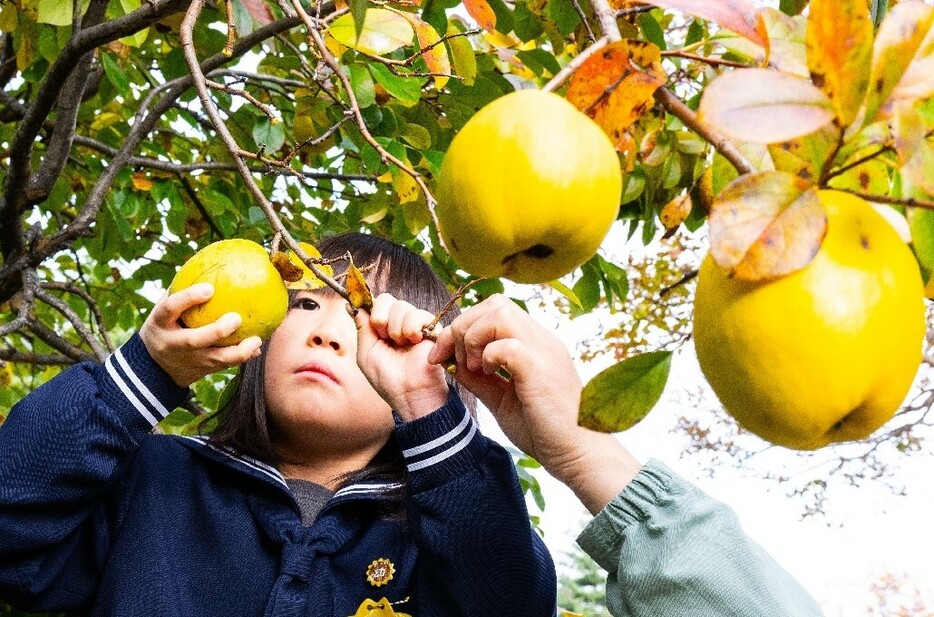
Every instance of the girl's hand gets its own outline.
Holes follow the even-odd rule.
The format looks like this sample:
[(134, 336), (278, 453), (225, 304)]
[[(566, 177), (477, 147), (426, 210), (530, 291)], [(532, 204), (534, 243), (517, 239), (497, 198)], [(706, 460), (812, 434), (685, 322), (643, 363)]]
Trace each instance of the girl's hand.
[(444, 404), (449, 396), (443, 368), (428, 363), (427, 358), (434, 344), (425, 339), (422, 330), (435, 318), (431, 313), (416, 308), (407, 302), (398, 300), (389, 294), (381, 294), (376, 298), (369, 314), (358, 310), (355, 319), (358, 332), (357, 357), (358, 364), (372, 386), (404, 420), (411, 420), (427, 415)]
[(178, 386), (186, 387), (207, 375), (242, 363), (251, 358), (259, 355), (262, 342), (259, 337), (250, 337), (235, 345), (220, 347), (213, 346), (219, 340), (235, 331), (242, 321), (238, 313), (227, 313), (211, 324), (196, 328), (184, 328), (179, 321), (182, 314), (188, 308), (206, 302), (214, 293), (214, 287), (207, 283), (200, 283), (173, 294), (164, 296), (156, 304), (141, 328), (139, 334), (150, 355), (170, 376)]

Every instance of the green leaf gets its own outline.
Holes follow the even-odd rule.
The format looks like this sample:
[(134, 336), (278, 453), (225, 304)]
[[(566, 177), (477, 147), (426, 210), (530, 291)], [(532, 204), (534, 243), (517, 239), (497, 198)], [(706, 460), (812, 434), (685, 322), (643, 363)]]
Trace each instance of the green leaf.
[(45, 23), (57, 26), (69, 26), (72, 24), (73, 12), (73, 2), (65, 0), (38, 0), (37, 13), (36, 21), (40, 23)]
[(606, 260), (598, 254), (594, 256), (601, 273), (601, 280), (604, 286), (605, 294), (608, 303), (612, 308), (614, 295), (622, 303), (628, 295), (629, 287), (628, 275), (625, 269), (613, 263)]
[(555, 279), (546, 283), (548, 285), (563, 295), (574, 305), (579, 309), (583, 308), (581, 301), (575, 294), (572, 289), (559, 280)]
[[(461, 78), (465, 86), (473, 86), (477, 73), (477, 64), (474, 50), (466, 36), (454, 36), (446, 41), (450, 52), (454, 74)], [(447, 32), (448, 36), (466, 31), (462, 23), (457, 20), (451, 20)]]
[(263, 117), (253, 127), (252, 135), (257, 147), (265, 148), (266, 152), (269, 153), (278, 151), (284, 143), (285, 136), (283, 127), (281, 122), (275, 123), (270, 122), (269, 118)]
[(119, 67), (109, 53), (101, 53), (100, 57), (106, 76), (120, 94), (125, 96), (129, 94), (129, 80), (123, 70)]
[(412, 106), (416, 104), (420, 98), (421, 94), (422, 78), (416, 77), (405, 77), (392, 73), (389, 68), (380, 63), (374, 63), (367, 66), (377, 83), (384, 87), (392, 96), (398, 99), (406, 106)]
[(431, 146), (431, 136), (428, 130), (422, 126), (412, 123), (407, 123), (400, 128), (399, 133), (399, 137), (409, 144), (415, 149), (421, 151), (428, 150)]
[(878, 28), (882, 22), (888, 11), (889, 1), (887, 0), (871, 0), (870, 13), (871, 19), (874, 27)]
[(360, 109), (370, 107), (376, 103), (376, 95), (375, 86), (372, 77), (364, 65), (357, 64), (350, 64), (349, 69), (351, 86)]
[(369, 3), (368, 0), (350, 0), (349, 2), (354, 28), (355, 36), (358, 40), (364, 28), (364, 22)]
[(540, 67), (546, 71), (552, 76), (557, 74), (561, 69), (560, 65), (554, 55), (541, 48), (537, 48), (524, 51), (520, 51), (515, 55), (527, 66), (538, 74), (542, 71), (535, 71), (535, 67)]
[(617, 432), (629, 429), (641, 420), (651, 411), (662, 395), (670, 372), (672, 352), (656, 351), (633, 356), (606, 369), (590, 380), (583, 390), (578, 421), (581, 426), (602, 432)]
[(779, 7), (780, 10), (787, 15), (792, 16), (799, 15), (807, 5), (809, 0), (780, 0)]
[(912, 239), (912, 246), (917, 259), (928, 281), (934, 276), (934, 211), (920, 208), (910, 208), (908, 212), (908, 218)]
[(601, 299), (600, 286), (600, 274), (592, 263), (589, 261), (581, 267), (582, 277), (573, 285), (572, 292), (578, 299), (579, 310), (574, 306), (570, 307), (572, 316), (577, 316), (589, 312), (594, 309)]
[(515, 6), (513, 29), (515, 33), (524, 43), (535, 39), (539, 36), (544, 33), (544, 27), (539, 19), (529, 8), (526, 2), (517, 2)]
[(567, 36), (573, 32), (580, 24), (581, 20), (572, 0), (549, 0), (545, 11), (547, 16), (554, 22), (562, 36)]
[(645, 39), (654, 44), (663, 50), (667, 50), (667, 45), (663, 29), (659, 23), (651, 13), (647, 12), (639, 15), (638, 20), (639, 25)]

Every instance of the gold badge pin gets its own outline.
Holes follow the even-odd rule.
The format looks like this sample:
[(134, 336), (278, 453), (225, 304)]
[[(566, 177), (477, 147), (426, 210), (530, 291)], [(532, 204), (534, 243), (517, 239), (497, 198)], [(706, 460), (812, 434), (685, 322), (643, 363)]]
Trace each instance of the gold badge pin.
[(372, 585), (376, 587), (384, 586), (392, 580), (395, 570), (394, 566), (389, 559), (383, 558), (377, 558), (367, 568), (366, 573), (367, 581)]

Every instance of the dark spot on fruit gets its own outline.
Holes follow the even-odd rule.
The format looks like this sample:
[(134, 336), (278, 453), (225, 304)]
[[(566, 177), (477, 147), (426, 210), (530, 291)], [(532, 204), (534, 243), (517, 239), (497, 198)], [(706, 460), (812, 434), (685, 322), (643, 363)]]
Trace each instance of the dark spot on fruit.
[(536, 244), (522, 252), (526, 255), (533, 258), (543, 259), (548, 257), (554, 253), (554, 249), (552, 247), (542, 244)]
[(870, 247), (870, 243), (868, 238), (864, 235), (863, 234), (860, 238), (860, 244), (862, 248), (868, 250)]
[(877, 93), (881, 93), (884, 87), (884, 79), (880, 78), (876, 80), (875, 85), (875, 89)]
[(812, 175), (811, 170), (806, 167), (799, 169), (796, 175), (801, 178), (805, 180), (811, 180), (813, 177), (813, 173)]
[(824, 74), (820, 73), (812, 73), (811, 78), (814, 85), (819, 88), (823, 87), (825, 80)]
[(859, 184), (862, 189), (867, 189), (869, 185), (870, 179), (869, 174), (865, 171), (861, 171), (859, 174)]

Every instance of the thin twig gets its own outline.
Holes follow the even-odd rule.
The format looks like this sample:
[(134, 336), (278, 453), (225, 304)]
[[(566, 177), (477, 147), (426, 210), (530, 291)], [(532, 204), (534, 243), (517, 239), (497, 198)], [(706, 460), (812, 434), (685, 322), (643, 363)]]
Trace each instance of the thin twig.
[(258, 108), (267, 116), (271, 124), (277, 124), (282, 121), (275, 112), (244, 89), (234, 88), (225, 84), (209, 80), (206, 80), (206, 84), (209, 88), (222, 91), (234, 96), (238, 96), (243, 98)]
[(934, 200), (921, 199), (910, 197), (896, 197), (881, 195), (843, 188), (836, 188), (834, 189), (851, 194), (871, 202), (905, 206), (908, 207), (915, 207), (925, 209), (934, 210)]
[(594, 33), (590, 25), (586, 14), (582, 8), (578, 0), (572, 0), (573, 5), (585, 28), (587, 32), (588, 36), (588, 40), (592, 43), (596, 43), (596, 38)]
[(88, 328), (81, 317), (64, 301), (40, 288), (35, 291), (36, 298), (55, 309), (70, 322), (72, 326), (81, 337), (91, 348), (98, 361), (104, 361), (109, 353)]
[(113, 343), (109, 340), (108, 331), (103, 316), (97, 303), (88, 291), (70, 283), (52, 282), (42, 282), (40, 288), (45, 289), (56, 290), (76, 294), (84, 300), (92, 314), (98, 327), (100, 335), (108, 349), (111, 353), (115, 349)]
[(713, 66), (726, 66), (738, 68), (749, 68), (748, 64), (740, 62), (708, 57), (689, 53), (682, 50), (664, 50), (660, 52), (662, 57), (677, 57), (707, 64)]

